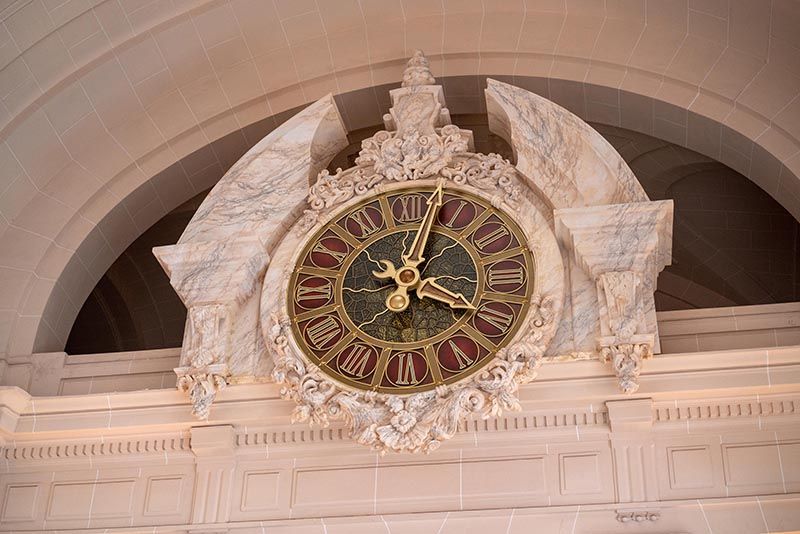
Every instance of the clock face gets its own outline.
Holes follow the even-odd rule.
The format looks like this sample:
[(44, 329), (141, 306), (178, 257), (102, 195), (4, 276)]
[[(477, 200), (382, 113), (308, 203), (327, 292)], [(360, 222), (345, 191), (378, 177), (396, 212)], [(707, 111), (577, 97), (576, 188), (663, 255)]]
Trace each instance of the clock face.
[(309, 239), (290, 278), (288, 301), (294, 336), (307, 358), (333, 379), (352, 388), (398, 394), (424, 391), (462, 380), (488, 364), (498, 350), (510, 342), (526, 314), (533, 281), (533, 259), (521, 229), (508, 216), (480, 197), (452, 188), (415, 187), (378, 194), (336, 215), (330, 222)]

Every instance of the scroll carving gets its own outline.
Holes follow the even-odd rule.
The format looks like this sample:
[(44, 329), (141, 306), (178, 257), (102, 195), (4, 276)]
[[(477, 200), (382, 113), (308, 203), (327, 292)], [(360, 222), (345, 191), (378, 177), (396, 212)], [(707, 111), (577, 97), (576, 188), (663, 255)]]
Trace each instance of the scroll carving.
[(282, 385), (281, 397), (294, 401), (297, 405), (292, 414), (292, 422), (308, 422), (313, 425), (328, 426), (331, 420), (343, 419), (353, 439), (380, 452), (430, 452), (437, 449), (443, 441), (453, 437), (461, 420), (467, 415), (478, 414), (485, 418), (501, 415), (505, 410), (520, 410), (516, 393), (519, 385), (535, 378), (545, 350), (544, 331), (552, 326), (554, 299), (536, 297), (532, 303), (522, 338), (501, 350), (487, 367), (465, 382), (449, 386), (444, 384), (434, 390), (402, 397), (371, 392), (348, 391), (324, 376), (313, 364), (307, 363), (290, 341), (291, 331), (288, 317), (272, 316), (267, 343), (274, 356), (273, 378)]
[(652, 345), (649, 343), (624, 343), (601, 347), (600, 351), (603, 362), (611, 362), (613, 368), (619, 380), (620, 389), (625, 393), (630, 394), (636, 392), (639, 387), (638, 381), (641, 370), (642, 360), (652, 356)]
[(212, 404), (218, 392), (226, 386), (230, 375), (224, 362), (230, 338), (230, 305), (216, 303), (203, 305), (190, 306), (188, 312), (187, 331), (185, 337), (185, 357), (190, 366), (174, 369), (178, 377), (177, 389), (189, 394), (193, 406), (192, 414), (201, 419), (207, 419)]
[(208, 365), (201, 369), (196, 369), (179, 368), (175, 370), (178, 375), (177, 387), (181, 391), (188, 394), (192, 403), (192, 414), (199, 419), (207, 419), (210, 413), (210, 409), (217, 393), (226, 387), (230, 374), (225, 364)]
[(452, 166), (442, 170), (443, 175), (453, 180), (455, 183), (469, 185), (493, 195), (492, 204), (496, 207), (503, 205), (511, 211), (518, 211), (522, 194), (522, 190), (514, 176), (515, 169), (509, 161), (496, 154), (491, 153), (487, 155), (478, 155), (460, 160)]
[(458, 127), (448, 124), (434, 134), (424, 135), (417, 133), (401, 138), (397, 137), (397, 132), (379, 131), (373, 137), (363, 141), (360, 154), (356, 161), (357, 166), (353, 169), (346, 171), (339, 169), (333, 176), (326, 170), (321, 171), (315, 184), (310, 188), (308, 199), (309, 208), (305, 210), (300, 229), (304, 232), (314, 226), (318, 220), (321, 212), (357, 196), (365, 194), (382, 182), (416, 180), (428, 178), (436, 175), (449, 164), (455, 155), (466, 152), (468, 144)]
[(646, 333), (636, 333), (642, 323), (643, 312), (641, 298), (642, 287), (640, 274), (632, 271), (609, 271), (599, 275), (597, 283), (599, 296), (604, 302), (606, 309), (606, 321), (610, 334), (599, 339), (601, 359), (605, 362), (611, 362), (614, 371), (618, 378), (620, 390), (628, 394), (636, 392), (639, 387), (639, 376), (644, 359), (652, 357), (654, 336)]

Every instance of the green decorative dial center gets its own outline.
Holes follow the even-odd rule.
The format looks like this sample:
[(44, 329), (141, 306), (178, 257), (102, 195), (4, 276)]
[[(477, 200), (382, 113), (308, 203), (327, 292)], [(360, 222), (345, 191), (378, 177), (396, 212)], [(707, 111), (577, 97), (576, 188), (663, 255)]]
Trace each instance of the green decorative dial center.
[[(466, 310), (453, 308), (444, 303), (430, 299), (420, 299), (413, 291), (408, 294), (409, 306), (402, 312), (394, 313), (386, 306), (386, 299), (396, 286), (392, 281), (375, 277), (372, 272), (383, 270), (379, 260), (388, 260), (395, 264), (402, 264), (402, 255), (406, 253), (416, 233), (413, 228), (397, 230), (382, 237), (368, 246), (357, 255), (347, 269), (343, 280), (342, 291), (344, 310), (352, 322), (364, 333), (380, 341), (395, 343), (410, 343), (422, 341), (434, 337), (450, 328), (463, 316)], [(434, 230), (431, 234), (426, 249), (427, 258), (420, 272), (420, 278), (435, 277), (438, 283), (450, 291), (463, 294), (470, 301), (476, 294), (478, 278), (475, 262), (467, 250), (459, 243), (450, 237)], [(416, 275), (408, 269), (399, 272), (401, 280), (405, 275), (410, 283)]]

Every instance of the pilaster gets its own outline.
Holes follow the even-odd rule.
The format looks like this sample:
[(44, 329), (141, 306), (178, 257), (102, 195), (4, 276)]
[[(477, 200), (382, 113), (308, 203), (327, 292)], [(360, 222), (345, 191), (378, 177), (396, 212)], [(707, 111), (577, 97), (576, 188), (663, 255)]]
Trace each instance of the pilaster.
[(614, 461), (615, 479), (617, 483), (617, 502), (622, 503), (633, 503), (659, 500), (656, 468), (655, 445), (652, 433), (653, 425), (653, 401), (649, 398), (606, 402), (611, 433), (610, 439)]
[[(230, 521), (233, 474), (236, 464), (235, 453), (234, 428), (230, 425), (219, 426), (196, 427), (191, 430), (191, 448), (196, 460), (196, 481), (193, 506), (192, 523), (196, 524), (219, 523)], [(223, 532), (216, 528), (209, 532)]]

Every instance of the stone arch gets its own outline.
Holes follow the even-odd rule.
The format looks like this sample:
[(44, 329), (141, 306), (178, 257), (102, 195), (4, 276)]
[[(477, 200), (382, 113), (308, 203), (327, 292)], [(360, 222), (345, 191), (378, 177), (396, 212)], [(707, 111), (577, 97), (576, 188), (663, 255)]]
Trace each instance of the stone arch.
[[(175, 163), (188, 156), (209, 157), (221, 167), (232, 162), (202, 148), (232, 132), (263, 120), (282, 123), (285, 112), (328, 92), (337, 93), (344, 118), (350, 128), (365, 124), (388, 107), (385, 93), (373, 87), (398, 81), (410, 46), (425, 49), (454, 109), (481, 107), (481, 76), (490, 74), (548, 97), (586, 119), (642, 131), (708, 155), (743, 173), (780, 201), (796, 217), (800, 212), (800, 163), (797, 37), (794, 32), (799, 10), (779, 3), (753, 14), (737, 4), (724, 12), (691, 10), (684, 4), (633, 2), (620, 11), (612, 5), (578, 9), (509, 3), (486, 13), (480, 3), (447, 10), (427, 3), (379, 6), (321, 3), (321, 12), (295, 13), (297, 2), (238, 1), (193, 3), (191, 9), (159, 3), (155, 9), (124, 12), (117, 2), (98, 2), (83, 12), (51, 14), (52, 25), (26, 25), (37, 14), (25, 5), (6, 21), (19, 51), (0, 71), (0, 86), (7, 114), (0, 132), (5, 190), (0, 197), (0, 264), (6, 284), (0, 306), (0, 352), (20, 353), (61, 349), (79, 305), (114, 258), (156, 219), (204, 188)], [(314, 25), (297, 23), (305, 18), (314, 18)]]

